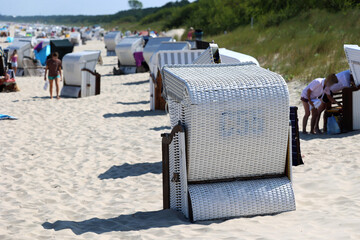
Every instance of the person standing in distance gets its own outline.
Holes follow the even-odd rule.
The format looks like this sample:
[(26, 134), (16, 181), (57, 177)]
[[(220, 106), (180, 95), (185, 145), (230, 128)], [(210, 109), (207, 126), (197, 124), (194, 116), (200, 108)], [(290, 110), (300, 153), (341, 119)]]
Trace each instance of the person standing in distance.
[(57, 99), (60, 99), (59, 92), (59, 81), (62, 81), (62, 71), (61, 64), (62, 66), (61, 60), (58, 59), (58, 55), (59, 56), (57, 52), (53, 52), (55, 53), (52, 53), (51, 58), (47, 60), (46, 65), (45, 71), (45, 75), (44, 79), (46, 82), (47, 78), (47, 71), (48, 73), (49, 85), (51, 86), (49, 87), (50, 93), (50, 99), (54, 98), (53, 97), (53, 84), (55, 80), (56, 89), (56, 93)]

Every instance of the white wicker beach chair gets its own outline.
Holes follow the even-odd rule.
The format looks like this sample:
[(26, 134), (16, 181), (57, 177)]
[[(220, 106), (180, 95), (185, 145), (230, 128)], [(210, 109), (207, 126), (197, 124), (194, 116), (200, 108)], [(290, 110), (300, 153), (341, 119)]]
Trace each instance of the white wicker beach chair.
[(350, 68), (350, 70), (353, 76), (356, 86), (360, 86), (360, 47), (357, 45), (344, 45), (344, 49)]
[(153, 55), (151, 59), (150, 72), (150, 110), (164, 110), (166, 102), (163, 99), (161, 95), (162, 83), (162, 77), (160, 73), (163, 66), (167, 65), (182, 64), (192, 64), (194, 60), (200, 56), (205, 50), (163, 50), (157, 52)]
[(173, 129), (171, 134), (163, 134), (163, 177), (164, 207), (180, 211), (193, 221), (270, 214), (295, 210), (295, 201), (291, 181), (291, 129), (289, 125), (289, 95), (287, 85), (280, 75), (259, 67), (252, 63), (232, 65), (221, 64), (203, 65), (177, 65), (163, 67), (164, 87), (164, 94), (169, 105), (170, 118)]

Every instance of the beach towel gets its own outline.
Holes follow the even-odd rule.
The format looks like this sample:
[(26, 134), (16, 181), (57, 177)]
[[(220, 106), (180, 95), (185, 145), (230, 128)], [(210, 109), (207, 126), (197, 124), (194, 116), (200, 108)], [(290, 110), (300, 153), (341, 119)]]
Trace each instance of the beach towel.
[(0, 115), (0, 120), (17, 120), (17, 118), (12, 116), (1, 114)]

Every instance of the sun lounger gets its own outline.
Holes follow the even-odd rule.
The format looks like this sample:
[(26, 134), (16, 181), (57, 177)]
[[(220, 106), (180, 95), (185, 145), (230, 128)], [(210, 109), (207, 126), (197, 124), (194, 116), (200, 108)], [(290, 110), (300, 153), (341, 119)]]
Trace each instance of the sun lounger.
[(181, 65), (165, 66), (162, 71), (164, 88), (163, 94), (169, 105), (170, 121), (173, 129), (171, 134), (163, 134), (163, 187), (164, 207), (180, 211), (188, 218), (193, 221), (271, 214), (295, 210), (295, 201), (291, 181), (292, 150), (291, 131), (289, 124), (289, 93), (285, 82), (281, 76), (252, 64), (213, 64), (211, 65)]
[(101, 51), (85, 51), (81, 52), (71, 53), (64, 56), (63, 61), (63, 67), (64, 85), (61, 91), (61, 96), (68, 97), (85, 97), (92, 96), (100, 94), (100, 74), (96, 73), (95, 70), (96, 65), (101, 57)]

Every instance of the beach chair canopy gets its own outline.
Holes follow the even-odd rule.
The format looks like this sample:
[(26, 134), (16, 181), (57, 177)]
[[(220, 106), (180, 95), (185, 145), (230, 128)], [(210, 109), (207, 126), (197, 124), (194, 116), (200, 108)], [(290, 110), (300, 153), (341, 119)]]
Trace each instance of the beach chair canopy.
[(188, 50), (164, 50), (156, 52), (151, 58), (150, 69), (152, 75), (156, 78), (159, 71), (166, 65), (181, 64), (183, 65), (188, 64), (192, 64), (194, 60), (200, 56), (204, 51), (205, 50), (190, 50), (186, 49)]
[(259, 63), (254, 57), (244, 54), (230, 50), (229, 50), (225, 48), (220, 48), (219, 51), (221, 62), (225, 64), (232, 64), (248, 62), (252, 62), (259, 66), (260, 66)]
[(356, 86), (360, 86), (360, 47), (357, 45), (344, 45), (345, 54), (347, 58), (350, 68), (351, 73), (353, 76)]
[(121, 39), (121, 32), (119, 31), (110, 31), (112, 32), (108, 32), (104, 37), (105, 46), (108, 51), (115, 51), (116, 46)]
[(64, 39), (60, 40), (50, 40), (51, 54), (55, 52), (58, 52), (59, 56), (59, 59), (62, 60), (65, 55), (69, 53), (72, 53), (74, 48), (73, 44), (67, 39)]
[(171, 208), (181, 211), (188, 217), (192, 215), (194, 221), (229, 217), (276, 213), (295, 209), (295, 203), (290, 178), (286, 176), (286, 167), (288, 163), (289, 125), (289, 95), (287, 86), (284, 80), (280, 75), (259, 67), (253, 63), (244, 63), (240, 64), (182, 65), (165, 66), (162, 70), (164, 94), (169, 105), (169, 112), (172, 127), (176, 127), (179, 122), (184, 126), (186, 136), (178, 137), (170, 147), (170, 177), (177, 176), (176, 180), (170, 181), (170, 202)]
[(115, 51), (121, 65), (126, 66), (136, 66), (136, 64), (135, 59), (133, 54), (136, 52), (142, 52), (143, 50), (144, 41), (142, 37), (127, 37), (122, 39), (121, 39), (117, 45)]
[(162, 42), (169, 42), (173, 41), (173, 38), (169, 37), (158, 37), (154, 38), (150, 38), (145, 47), (144, 46), (143, 55), (145, 60), (148, 65), (150, 64), (150, 59), (154, 52), (156, 52)]

